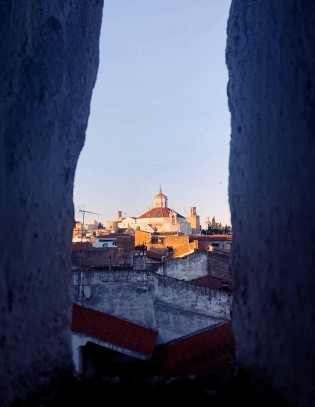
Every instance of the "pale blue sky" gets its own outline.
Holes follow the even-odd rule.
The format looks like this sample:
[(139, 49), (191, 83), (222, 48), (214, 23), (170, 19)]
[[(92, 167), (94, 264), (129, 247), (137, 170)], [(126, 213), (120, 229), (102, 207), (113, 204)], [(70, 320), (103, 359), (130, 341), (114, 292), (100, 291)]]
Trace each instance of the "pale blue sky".
[(96, 85), (93, 93), (86, 142), (79, 159), (75, 177), (74, 192), (75, 218), (82, 221), (82, 214), (79, 209), (101, 213), (100, 217), (92, 214), (84, 218), (88, 222), (95, 219), (104, 223), (115, 218), (115, 211), (120, 210), (128, 216), (139, 216), (153, 206), (153, 198), (160, 186), (167, 197), (169, 206), (184, 216), (189, 216), (190, 208), (195, 206), (203, 227), (208, 216), (223, 224), (230, 224), (230, 211), (228, 201), (228, 171), (230, 132), (230, 115), (228, 110), (226, 89), (228, 78), (225, 60), (226, 26), (231, 0), (105, 0), (100, 45), (100, 63)]

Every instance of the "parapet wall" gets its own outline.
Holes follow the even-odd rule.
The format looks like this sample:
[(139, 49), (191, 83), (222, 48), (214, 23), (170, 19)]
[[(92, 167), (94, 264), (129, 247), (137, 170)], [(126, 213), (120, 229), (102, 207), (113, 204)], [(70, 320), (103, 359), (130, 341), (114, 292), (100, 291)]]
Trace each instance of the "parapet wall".
[(230, 273), (230, 255), (228, 254), (218, 254), (214, 252), (208, 252), (208, 271), (210, 276), (213, 277), (217, 278), (230, 282), (232, 281)]
[(159, 274), (181, 280), (185, 280), (188, 281), (204, 276), (208, 274), (207, 255), (206, 251), (196, 251), (186, 256), (188, 257), (170, 259), (166, 260), (163, 265), (162, 263), (157, 271), (158, 275)]
[(168, 335), (163, 340), (171, 339), (208, 327), (217, 325), (230, 319), (230, 305), (231, 297), (225, 293), (191, 284), (187, 282), (145, 271), (73, 271), (73, 295), (75, 303), (123, 318), (148, 327), (167, 331)]
[(179, 257), (183, 257), (187, 255), (189, 255), (193, 253), (195, 249), (198, 249), (198, 241), (196, 240), (192, 242), (187, 241), (187, 243), (178, 247), (174, 248), (174, 250), (169, 254), (168, 259), (174, 259)]
[(74, 301), (83, 306), (88, 307), (126, 319), (150, 327), (154, 327), (154, 309), (153, 305), (154, 297), (152, 294), (154, 291), (154, 276), (151, 272), (115, 271), (87, 271), (83, 272), (75, 271), (73, 275)]

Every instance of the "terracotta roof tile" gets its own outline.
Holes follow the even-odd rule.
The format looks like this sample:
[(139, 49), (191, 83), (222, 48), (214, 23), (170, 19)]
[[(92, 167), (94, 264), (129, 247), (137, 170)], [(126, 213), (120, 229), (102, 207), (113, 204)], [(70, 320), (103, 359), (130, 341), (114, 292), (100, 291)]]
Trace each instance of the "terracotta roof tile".
[[(141, 218), (169, 218), (169, 217), (171, 210), (170, 208), (162, 207), (155, 207), (146, 212), (138, 217), (138, 219)], [(184, 218), (184, 217), (175, 211), (174, 211), (179, 218)]]
[(147, 250), (146, 253), (146, 255), (147, 257), (152, 259), (159, 260), (161, 261), (164, 255), (163, 253), (159, 253), (151, 250)]
[(197, 240), (206, 241), (210, 243), (210, 242), (219, 241), (232, 241), (232, 235), (189, 235), (189, 239), (190, 241)]
[(148, 359), (152, 356), (158, 332), (152, 329), (147, 328), (117, 317), (75, 304), (73, 304), (72, 313), (72, 331), (81, 334), (92, 337), (97, 339), (142, 355)]
[(207, 287), (212, 289), (216, 289), (228, 292), (232, 292), (232, 288), (231, 283), (217, 278), (211, 277), (208, 275), (189, 281), (193, 284), (195, 285)]
[(235, 345), (231, 321), (220, 326), (169, 344), (161, 346), (158, 350), (161, 369), (161, 374), (165, 376), (192, 374), (212, 374), (228, 376), (235, 374), (236, 367), (235, 356)]

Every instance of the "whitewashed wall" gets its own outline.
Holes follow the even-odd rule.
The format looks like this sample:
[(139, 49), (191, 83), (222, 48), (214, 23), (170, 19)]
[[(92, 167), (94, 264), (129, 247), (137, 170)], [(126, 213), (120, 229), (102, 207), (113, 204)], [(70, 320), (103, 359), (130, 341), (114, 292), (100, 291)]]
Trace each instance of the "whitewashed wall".
[[(76, 303), (135, 322), (148, 327), (163, 331), (167, 331), (169, 335), (164, 334), (163, 339), (164, 341), (185, 335), (209, 327), (223, 323), (230, 319), (231, 297), (227, 294), (219, 291), (193, 285), (185, 281), (159, 275), (153, 272), (137, 271), (118, 271), (114, 272), (104, 271), (91, 271), (83, 272), (73, 271), (73, 298)], [(163, 341), (160, 336), (159, 341)]]

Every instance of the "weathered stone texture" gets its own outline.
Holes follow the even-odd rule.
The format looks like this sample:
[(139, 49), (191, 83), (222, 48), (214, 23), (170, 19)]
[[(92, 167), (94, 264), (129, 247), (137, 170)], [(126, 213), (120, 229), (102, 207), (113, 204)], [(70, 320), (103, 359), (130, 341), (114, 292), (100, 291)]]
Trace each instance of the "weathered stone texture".
[(70, 338), (71, 296), (71, 271), (70, 262), (72, 226), (74, 222), (72, 197), (74, 176), (77, 159), (84, 142), (90, 106), (90, 101), (98, 69), (98, 47), (102, 13), (102, 1), (92, 0), (77, 1), (63, 0), (56, 1), (44, 0), (32, 1), (26, 0), (21, 2), (3, 1), (0, 6), (0, 45), (1, 49), (0, 68), (1, 97), (0, 102), (0, 132), (1, 136), (0, 159), (0, 187), (1, 235), (0, 258), (1, 265), (0, 280), (0, 405), (5, 406), (16, 400), (23, 400), (39, 387), (44, 386), (72, 371)]
[(315, 406), (315, 344), (315, 276), (314, 272), (315, 256), (314, 236), (315, 224), (314, 210), (315, 194), (315, 137), (315, 85), (314, 81), (315, 63), (315, 3), (311, 1), (289, 0), (266, 1), (262, 0), (232, 0), (228, 26), (228, 37), (226, 53), (229, 76), (228, 91), (232, 130), (230, 160), (229, 196), (233, 229), (232, 261), (231, 265), (234, 281), (234, 300), (233, 319), (239, 368), (248, 372), (257, 383), (270, 385), (298, 407)]
[[(80, 305), (123, 318), (147, 327), (167, 332), (162, 335), (164, 341), (177, 338), (181, 336), (190, 334), (206, 327), (215, 326), (230, 320), (231, 297), (225, 293), (205, 287), (198, 286), (185, 281), (160, 275), (150, 271), (89, 271), (84, 272), (73, 271), (73, 300)], [(84, 295), (84, 287), (88, 287), (89, 296)], [(160, 343), (162, 340), (160, 334), (159, 336)]]
[(228, 282), (231, 282), (230, 268), (230, 255), (228, 254), (218, 254), (214, 252), (209, 252), (208, 255), (208, 272), (210, 276), (224, 280)]
[[(176, 258), (170, 259), (166, 261), (160, 267), (157, 271), (158, 274), (163, 274), (169, 277), (189, 281), (207, 275), (208, 271), (207, 258), (207, 253), (204, 251), (197, 251), (182, 258)], [(186, 251), (187, 254), (187, 248)]]

